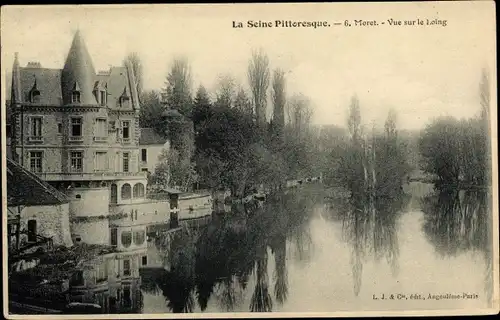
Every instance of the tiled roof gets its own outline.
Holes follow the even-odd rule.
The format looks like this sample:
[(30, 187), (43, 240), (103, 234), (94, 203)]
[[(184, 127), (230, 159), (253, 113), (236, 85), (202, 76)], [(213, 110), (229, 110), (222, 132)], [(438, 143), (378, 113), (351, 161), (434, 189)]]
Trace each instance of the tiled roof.
[(139, 142), (140, 145), (164, 145), (167, 141), (166, 139), (162, 137), (152, 128), (141, 128), (141, 132)]
[(69, 200), (65, 195), (44, 181), (34, 174), (23, 168), (21, 165), (10, 159), (7, 159), (7, 206), (14, 206), (21, 205), (26, 206), (49, 205), (58, 205), (69, 202)]

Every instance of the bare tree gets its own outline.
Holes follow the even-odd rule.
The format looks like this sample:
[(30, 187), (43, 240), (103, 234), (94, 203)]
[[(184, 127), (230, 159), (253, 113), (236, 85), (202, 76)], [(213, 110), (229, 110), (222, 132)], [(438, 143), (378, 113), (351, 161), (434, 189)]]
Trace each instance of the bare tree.
[(140, 100), (143, 88), (143, 67), (142, 62), (137, 52), (133, 52), (128, 54), (124, 60), (124, 64), (125, 66), (128, 61), (132, 67), (132, 70), (134, 74), (135, 78), (135, 84), (137, 92)]
[(248, 77), (249, 83), (253, 96), (253, 101), (255, 106), (256, 120), (259, 125), (263, 126), (266, 120), (267, 92), (270, 80), (269, 60), (266, 54), (261, 50), (259, 51), (254, 51), (250, 60), (248, 68)]
[(361, 137), (361, 117), (359, 101), (356, 95), (354, 95), (351, 99), (351, 103), (349, 107), (348, 124), (348, 128), (351, 138), (355, 140)]
[(481, 113), (481, 117), (483, 121), (487, 122), (487, 127), (489, 130), (490, 98), (490, 87), (489, 74), (485, 67), (482, 71), (482, 76), (479, 88), (480, 94)]
[(299, 138), (307, 135), (313, 113), (310, 103), (310, 99), (306, 96), (302, 94), (294, 94), (289, 100), (287, 104), (288, 110), (287, 110), (289, 121), (288, 121), (291, 128), (296, 137)]
[(394, 109), (390, 109), (385, 124), (384, 128), (385, 126), (386, 135), (389, 137), (395, 137), (397, 132), (396, 131), (397, 119), (397, 115)]

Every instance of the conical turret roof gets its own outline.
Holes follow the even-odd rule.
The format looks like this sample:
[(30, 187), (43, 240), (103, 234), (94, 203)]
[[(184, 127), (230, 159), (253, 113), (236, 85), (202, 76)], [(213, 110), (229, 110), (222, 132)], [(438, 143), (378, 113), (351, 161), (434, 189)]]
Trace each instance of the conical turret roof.
[(78, 88), (80, 95), (80, 104), (85, 105), (93, 105), (97, 104), (96, 98), (93, 94), (94, 81), (95, 77), (95, 70), (89, 53), (87, 49), (80, 31), (77, 31), (74, 36), (64, 67), (62, 71), (61, 79), (63, 102), (65, 104), (71, 104), (71, 95), (75, 88)]

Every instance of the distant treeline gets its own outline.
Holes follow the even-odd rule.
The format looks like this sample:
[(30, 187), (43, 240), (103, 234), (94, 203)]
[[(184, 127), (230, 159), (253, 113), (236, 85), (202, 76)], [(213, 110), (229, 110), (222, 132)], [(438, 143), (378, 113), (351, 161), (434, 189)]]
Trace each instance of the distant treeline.
[[(267, 54), (255, 50), (248, 62), (248, 86), (238, 84), (230, 74), (219, 75), (218, 85), (211, 93), (201, 84), (194, 93), (189, 62), (184, 58), (175, 59), (166, 78), (165, 87), (160, 90), (142, 91), (142, 63), (135, 53), (128, 57), (135, 70), (141, 103), (140, 126), (154, 129), (171, 142), (171, 148), (160, 156), (161, 162), (150, 177), (152, 185), (177, 186), (187, 191), (194, 188), (213, 189), (230, 189), (235, 196), (243, 196), (261, 185), (279, 190), (285, 180), (322, 175), (326, 184), (339, 184), (353, 191), (376, 190), (377, 195), (388, 195), (399, 190), (402, 184), (410, 180), (433, 181), (436, 185), (489, 186), (491, 156), (489, 148), (489, 80), (485, 71), (480, 82), (480, 114), (474, 118), (460, 120), (450, 117), (434, 119), (421, 131), (411, 131), (397, 128), (397, 114), (393, 110), (389, 112), (383, 128), (366, 128), (362, 122), (360, 103), (355, 96), (351, 102), (346, 127), (332, 126), (312, 126), (311, 119), (313, 114), (310, 99), (299, 93), (287, 93), (285, 73), (280, 68), (271, 69)], [(272, 115), (270, 120), (266, 120), (267, 101), (271, 101)]]

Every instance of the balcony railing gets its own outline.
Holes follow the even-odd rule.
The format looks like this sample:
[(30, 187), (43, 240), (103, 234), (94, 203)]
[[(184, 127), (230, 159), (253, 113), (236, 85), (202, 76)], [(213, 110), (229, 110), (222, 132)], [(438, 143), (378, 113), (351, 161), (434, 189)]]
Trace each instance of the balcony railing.
[(147, 176), (146, 172), (43, 172), (41, 173), (36, 173), (40, 178), (46, 181), (59, 181), (72, 180), (77, 181), (112, 180), (126, 178), (135, 179), (146, 178)]
[(93, 138), (94, 142), (107, 142), (108, 138), (109, 137), (97, 137), (97, 136)]
[(83, 142), (83, 136), (69, 136), (69, 138), (68, 136), (69, 142)]
[(28, 139), (29, 142), (34, 143), (42, 143), (43, 141), (43, 137), (41, 136), (29, 136)]

